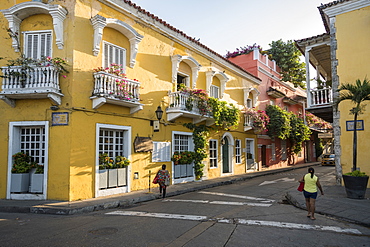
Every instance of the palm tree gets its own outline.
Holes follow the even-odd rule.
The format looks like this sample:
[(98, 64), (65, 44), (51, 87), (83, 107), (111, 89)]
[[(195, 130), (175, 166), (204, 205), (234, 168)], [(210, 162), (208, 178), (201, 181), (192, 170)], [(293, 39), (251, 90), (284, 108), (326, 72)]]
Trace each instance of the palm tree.
[(339, 104), (339, 103), (345, 100), (349, 100), (356, 105), (350, 110), (350, 114), (354, 115), (354, 120), (353, 143), (353, 166), (352, 171), (355, 171), (357, 168), (357, 121), (358, 115), (362, 114), (365, 110), (365, 106), (366, 106), (363, 102), (370, 99), (370, 81), (365, 78), (362, 83), (358, 78), (354, 84), (349, 83), (343, 84), (338, 88), (339, 96), (335, 101), (334, 106), (335, 104), (336, 110)]

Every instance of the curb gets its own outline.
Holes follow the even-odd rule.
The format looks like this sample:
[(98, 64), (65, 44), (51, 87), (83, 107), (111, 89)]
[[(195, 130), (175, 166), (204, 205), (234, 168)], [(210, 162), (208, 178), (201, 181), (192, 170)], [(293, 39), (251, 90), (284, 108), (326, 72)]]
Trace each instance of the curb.
[[(102, 198), (96, 202), (81, 201), (81, 204), (86, 204), (85, 206), (79, 205), (66, 206), (60, 205), (49, 206), (47, 205), (21, 206), (0, 206), (0, 212), (16, 213), (30, 213), (43, 214), (66, 215), (70, 215), (88, 213), (96, 211), (108, 209), (129, 207), (135, 204), (150, 201), (157, 199), (160, 199), (160, 194), (141, 194), (137, 196), (126, 194), (121, 196), (126, 196), (129, 198), (123, 198), (119, 199), (115, 198), (107, 199)], [(181, 188), (182, 184), (176, 184), (168, 188), (167, 195), (169, 197), (187, 193), (220, 186), (232, 184), (255, 178), (303, 168), (313, 166), (319, 165), (319, 163), (308, 163), (301, 165), (285, 167), (272, 170), (268, 170), (246, 174), (230, 176), (231, 177), (217, 178), (208, 180), (204, 180), (200, 183), (198, 182), (189, 182), (189, 188)], [(133, 193), (144, 193), (144, 191), (136, 191)], [(67, 203), (69, 202), (61, 202), (61, 204)], [(180, 187), (177, 190), (176, 187)]]

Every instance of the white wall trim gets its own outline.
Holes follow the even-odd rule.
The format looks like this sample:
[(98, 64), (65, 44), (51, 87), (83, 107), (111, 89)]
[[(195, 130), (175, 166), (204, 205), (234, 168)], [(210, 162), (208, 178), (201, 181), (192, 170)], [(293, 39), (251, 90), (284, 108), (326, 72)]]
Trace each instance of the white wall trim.
[[(48, 160), (49, 138), (49, 121), (22, 121), (20, 122), (9, 122), (9, 129), (8, 158), (7, 181), (7, 186), (6, 199), (25, 200), (46, 200), (47, 196), (48, 169), (48, 164), (49, 164)], [(15, 133), (15, 128), (20, 127), (25, 127), (28, 126), (43, 126), (45, 129), (45, 154), (44, 173), (44, 177), (43, 194), (10, 194), (11, 179), (12, 159), (12, 155), (17, 152), (17, 145), (16, 141), (14, 137)]]
[(132, 131), (130, 126), (113, 125), (109, 124), (103, 124), (97, 123), (96, 126), (96, 138), (95, 142), (96, 146), (95, 159), (95, 197), (99, 197), (113, 195), (122, 193), (126, 193), (131, 191), (131, 178), (132, 164), (127, 167), (127, 186), (116, 188), (107, 189), (103, 190), (99, 190), (99, 155), (98, 157), (99, 149), (99, 140), (100, 130), (101, 128), (117, 130), (122, 130), (127, 131), (127, 136), (124, 137), (127, 138), (127, 145), (125, 145), (125, 152), (127, 153), (127, 157), (130, 161), (131, 159), (131, 154), (132, 138), (131, 140), (132, 135)]
[(17, 39), (19, 40), (20, 26), (21, 22), (26, 18), (32, 15), (39, 14), (48, 14), (52, 16), (53, 22), (56, 39), (55, 41), (58, 49), (63, 49), (64, 45), (64, 40), (63, 36), (64, 30), (63, 23), (66, 18), (67, 10), (60, 5), (45, 4), (40, 2), (33, 2), (25, 2), (15, 5), (8, 9), (0, 10), (8, 21), (9, 23), (9, 28), (15, 33), (17, 33), (18, 38), (14, 37), (12, 38), (13, 40), (12, 45), (16, 52), (19, 52), (19, 49)]

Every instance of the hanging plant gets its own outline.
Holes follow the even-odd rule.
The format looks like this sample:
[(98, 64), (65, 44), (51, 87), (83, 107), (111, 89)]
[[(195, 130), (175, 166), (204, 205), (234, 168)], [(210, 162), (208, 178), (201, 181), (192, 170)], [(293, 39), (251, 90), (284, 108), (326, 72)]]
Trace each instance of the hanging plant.
[(240, 110), (233, 105), (215, 98), (209, 98), (209, 104), (211, 105), (214, 121), (215, 119), (215, 125), (218, 127), (226, 130), (232, 127), (237, 127), (239, 122), (240, 112)]
[(248, 108), (244, 110), (244, 114), (249, 117), (250, 117), (252, 124), (252, 125), (256, 132), (262, 132), (266, 130), (267, 130), (267, 125), (269, 122), (269, 118), (265, 111), (261, 110), (256, 110), (253, 108)]
[(206, 149), (208, 133), (209, 133), (209, 129), (210, 128), (205, 125), (200, 125), (198, 126), (194, 124), (190, 123), (185, 123), (184, 126), (193, 131), (194, 153), (194, 172), (197, 179), (199, 179), (203, 176), (203, 172), (204, 164), (202, 164), (203, 158), (204, 160), (207, 156)]

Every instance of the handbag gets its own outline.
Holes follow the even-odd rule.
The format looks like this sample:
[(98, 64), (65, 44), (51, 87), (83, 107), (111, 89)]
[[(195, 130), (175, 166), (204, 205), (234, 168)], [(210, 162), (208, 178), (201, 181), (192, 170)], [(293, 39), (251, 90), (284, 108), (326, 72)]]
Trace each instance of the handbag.
[(153, 180), (153, 184), (157, 184), (158, 182), (158, 174), (156, 174), (155, 178)]
[(165, 186), (169, 186), (170, 184), (170, 179), (171, 178), (167, 177), (165, 179)]
[(302, 192), (304, 188), (304, 182), (300, 182), (300, 183), (297, 189), (298, 191)]

